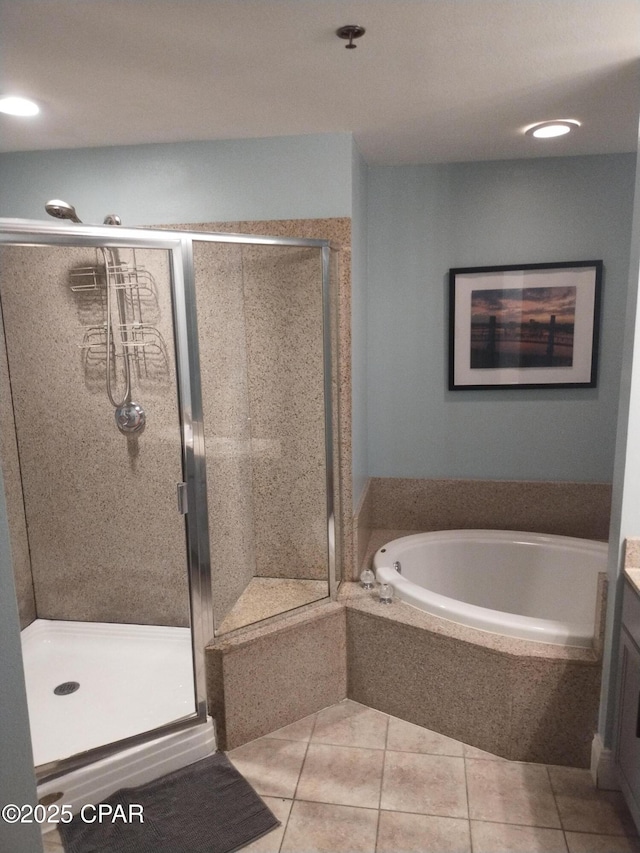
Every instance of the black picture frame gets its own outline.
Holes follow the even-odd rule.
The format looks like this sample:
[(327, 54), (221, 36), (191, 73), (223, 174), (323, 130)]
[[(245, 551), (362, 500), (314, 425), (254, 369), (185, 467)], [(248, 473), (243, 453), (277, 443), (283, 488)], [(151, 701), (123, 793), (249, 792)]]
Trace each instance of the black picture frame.
[(596, 387), (603, 270), (603, 260), (455, 268), (449, 269), (449, 390), (478, 390), (502, 388), (573, 388)]

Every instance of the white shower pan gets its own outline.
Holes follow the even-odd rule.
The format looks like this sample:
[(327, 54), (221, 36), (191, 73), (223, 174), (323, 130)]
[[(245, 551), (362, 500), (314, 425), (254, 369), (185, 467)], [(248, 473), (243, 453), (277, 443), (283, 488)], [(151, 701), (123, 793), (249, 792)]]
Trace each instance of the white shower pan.
[[(22, 644), (30, 723), (35, 765), (40, 766), (141, 734), (193, 714), (195, 710), (195, 699), (190, 629), (176, 627), (44, 620), (38, 619), (22, 631)], [(63, 794), (55, 800), (57, 805), (70, 804), (74, 813), (87, 803), (97, 803), (119, 788), (142, 784), (211, 754), (215, 749), (214, 725), (209, 721), (130, 747), (38, 785), (38, 797), (48, 802), (56, 795)]]

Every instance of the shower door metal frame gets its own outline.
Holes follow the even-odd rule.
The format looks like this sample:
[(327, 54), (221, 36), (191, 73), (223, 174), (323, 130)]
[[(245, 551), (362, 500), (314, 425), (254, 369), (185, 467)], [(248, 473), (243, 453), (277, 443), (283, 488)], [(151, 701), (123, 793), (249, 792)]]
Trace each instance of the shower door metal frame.
[(18, 219), (0, 219), (0, 246), (39, 246), (89, 248), (122, 248), (167, 250), (169, 259), (169, 272), (176, 360), (176, 385), (180, 423), (182, 467), (189, 508), (185, 514), (186, 564), (188, 574), (194, 686), (194, 712), (164, 725), (36, 768), (36, 775), (39, 783), (87, 765), (128, 748), (204, 723), (207, 715), (204, 647), (213, 635), (204, 438), (192, 258), (188, 241), (175, 232), (107, 226), (60, 224)]
[[(324, 410), (325, 442), (325, 470), (328, 588), (328, 598), (336, 600), (339, 583), (337, 564), (340, 552), (337, 539), (341, 527), (336, 523), (335, 490), (339, 488), (339, 459), (339, 442), (334, 446), (334, 434), (333, 423), (337, 422), (338, 406), (337, 377), (337, 369), (334, 374), (331, 355), (338, 356), (334, 349), (332, 329), (337, 329), (337, 318), (331, 310), (331, 253), (335, 250), (330, 241), (325, 239), (277, 237), (250, 234), (185, 231), (165, 232), (184, 239), (183, 257), (191, 263), (189, 269), (185, 269), (185, 277), (193, 280), (195, 289), (195, 274), (193, 264), (193, 242), (204, 242), (229, 244), (318, 249), (321, 268)], [(290, 613), (305, 609), (306, 605), (286, 611)], [(214, 635), (219, 636), (213, 615)], [(271, 621), (272, 616), (253, 624)], [(195, 312), (195, 294), (192, 305)], [(335, 413), (333, 402), (335, 394)]]

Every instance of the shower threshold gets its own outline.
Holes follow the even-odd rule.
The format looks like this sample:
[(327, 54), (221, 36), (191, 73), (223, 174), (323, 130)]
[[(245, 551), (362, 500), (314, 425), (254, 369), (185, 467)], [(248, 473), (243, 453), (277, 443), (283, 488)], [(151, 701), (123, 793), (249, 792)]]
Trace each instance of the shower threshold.
[[(34, 761), (39, 766), (146, 732), (194, 713), (195, 706), (190, 629), (164, 626), (37, 620), (22, 631), (22, 644)], [(38, 798), (62, 794), (57, 804), (70, 804), (75, 812), (84, 804), (98, 801), (121, 787), (142, 784), (208, 755), (215, 750), (214, 726), (208, 721), (127, 749), (39, 785)]]

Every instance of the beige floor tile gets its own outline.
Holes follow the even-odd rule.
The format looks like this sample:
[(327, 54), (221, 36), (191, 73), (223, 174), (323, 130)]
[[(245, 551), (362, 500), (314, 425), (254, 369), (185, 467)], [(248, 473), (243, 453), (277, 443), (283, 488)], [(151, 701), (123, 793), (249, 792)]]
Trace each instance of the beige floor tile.
[(271, 738), (302, 741), (309, 741), (316, 718), (316, 714), (312, 714), (287, 726), (281, 728), (269, 734), (268, 737)]
[(529, 826), (524, 826), (476, 821), (471, 821), (471, 834), (474, 853), (567, 853), (567, 848), (562, 830)]
[(282, 853), (374, 853), (375, 848), (378, 814), (375, 809), (370, 809), (297, 800), (294, 802), (281, 849)]
[(440, 734), (394, 717), (390, 717), (387, 739), (387, 749), (395, 751), (446, 755), (453, 756), (463, 756), (463, 743)]
[(305, 742), (272, 739), (265, 737), (242, 746), (228, 753), (228, 757), (260, 795), (293, 799), (307, 747)]
[(293, 801), (289, 799), (267, 797), (263, 797), (264, 802), (271, 810), (277, 819), (281, 821), (281, 826), (254, 842), (242, 848), (243, 853), (279, 853), (286, 828)]
[(42, 836), (43, 842), (44, 853), (63, 853), (64, 850), (61, 839), (57, 830), (48, 832)]
[(548, 769), (549, 776), (554, 793), (580, 796), (590, 798), (598, 795), (598, 790), (594, 785), (591, 774), (589, 770), (570, 767), (550, 765)]
[(380, 789), (384, 754), (383, 750), (377, 750), (311, 743), (308, 748), (296, 794), (296, 799), (326, 803), (377, 809), (379, 805)]
[(532, 765), (465, 758), (470, 819), (554, 828), (562, 828), (546, 768), (540, 765)]
[(589, 771), (575, 768), (559, 767), (548, 767), (549, 775), (564, 829), (581, 833), (595, 833), (605, 835), (635, 835), (635, 829), (621, 792), (599, 790), (595, 788)]
[(640, 849), (640, 844), (637, 838), (630, 838), (623, 836), (602, 835), (589, 833), (565, 832), (569, 853), (638, 853)]
[(468, 812), (465, 785), (464, 760), (459, 757), (406, 753), (386, 751), (381, 802), (382, 809), (449, 817), (468, 818)]
[(469, 822), (464, 819), (385, 811), (381, 811), (376, 853), (425, 853), (425, 851), (433, 851), (439, 853), (467, 853), (471, 850), (469, 832)]
[(349, 700), (346, 700), (337, 704), (318, 712), (315, 727), (311, 738), (312, 742), (377, 749), (385, 749), (388, 720), (388, 716), (380, 712)]
[(468, 744), (463, 744), (463, 754), (465, 758), (473, 758), (498, 761), (507, 761), (502, 756), (498, 756), (492, 753), (490, 753)]

